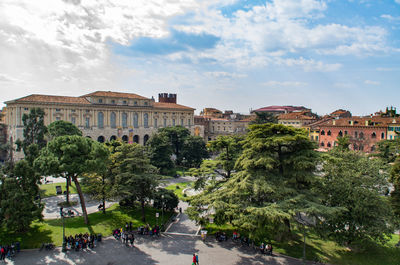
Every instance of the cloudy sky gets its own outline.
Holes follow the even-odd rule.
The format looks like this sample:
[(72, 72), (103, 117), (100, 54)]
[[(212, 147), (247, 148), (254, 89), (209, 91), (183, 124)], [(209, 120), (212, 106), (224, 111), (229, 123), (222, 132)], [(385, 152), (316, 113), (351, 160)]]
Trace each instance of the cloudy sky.
[(0, 102), (32, 94), (44, 94), (77, 96), (98, 90), (106, 90), (136, 93), (147, 97), (156, 96), (161, 92), (178, 93), (178, 103), (194, 107), (199, 111), (206, 106), (243, 112), (269, 105), (304, 105), (321, 115), (339, 108), (349, 109), (354, 115), (368, 114), (391, 105), (400, 107), (400, 0), (196, 0), (118, 0), (113, 1), (77, 0), (0, 0)]

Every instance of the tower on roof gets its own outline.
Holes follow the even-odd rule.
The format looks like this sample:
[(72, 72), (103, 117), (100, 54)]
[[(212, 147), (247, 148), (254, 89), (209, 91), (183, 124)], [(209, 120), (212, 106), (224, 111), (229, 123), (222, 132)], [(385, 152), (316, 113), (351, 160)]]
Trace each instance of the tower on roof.
[(177, 101), (177, 94), (165, 93), (159, 93), (159, 102), (166, 103), (175, 103), (176, 105)]

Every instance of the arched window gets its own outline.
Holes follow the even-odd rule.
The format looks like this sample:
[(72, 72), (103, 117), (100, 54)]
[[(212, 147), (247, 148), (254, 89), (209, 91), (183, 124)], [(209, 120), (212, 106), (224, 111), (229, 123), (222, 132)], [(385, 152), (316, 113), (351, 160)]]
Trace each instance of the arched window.
[(361, 139), (365, 138), (364, 137), (364, 136), (363, 132), (360, 132), (359, 137)]
[(116, 128), (116, 114), (113, 112), (111, 112), (110, 119), (110, 124), (111, 128)]
[(381, 139), (384, 139), (385, 137), (385, 133), (383, 131), (381, 134)]
[(331, 147), (331, 143), (329, 141), (327, 144), (327, 147)]
[(110, 137), (110, 141), (114, 141), (117, 140), (117, 137), (114, 135)]
[(133, 142), (138, 143), (139, 143), (139, 136), (137, 135), (136, 134), (133, 138)]
[(347, 135), (348, 135), (348, 131), (345, 131), (344, 134)]
[(375, 139), (376, 137), (376, 133), (374, 132), (370, 135), (372, 136), (370, 137)]
[(123, 140), (126, 144), (128, 141), (128, 136), (127, 135), (123, 135), (122, 138), (122, 142)]
[(323, 129), (321, 132), (321, 135), (325, 135), (325, 131)]
[(136, 113), (134, 113), (133, 118), (133, 124), (134, 128), (138, 128), (139, 127), (138, 122), (138, 114)]
[(175, 126), (175, 119), (172, 119), (172, 126)]
[(98, 128), (103, 128), (104, 126), (104, 116), (103, 112), (98, 112)]
[(98, 142), (103, 143), (104, 143), (105, 139), (104, 136), (99, 136), (97, 140)]
[(355, 138), (358, 138), (358, 132), (357, 131), (355, 132), (354, 133)]
[(122, 126), (123, 128), (127, 128), (128, 127), (127, 124), (127, 114), (126, 113), (122, 113)]
[(144, 122), (144, 127), (147, 128), (148, 128), (148, 115), (146, 112), (143, 117), (144, 117), (144, 121), (143, 124)]
[(339, 137), (343, 137), (343, 132), (341, 130), (338, 134)]
[(149, 139), (149, 135), (146, 134), (144, 137), (144, 143), (143, 144), (145, 145)]
[(331, 136), (331, 132), (330, 129), (327, 133), (328, 136)]
[(324, 142), (322, 142), (320, 143), (321, 147), (324, 147), (325, 146)]

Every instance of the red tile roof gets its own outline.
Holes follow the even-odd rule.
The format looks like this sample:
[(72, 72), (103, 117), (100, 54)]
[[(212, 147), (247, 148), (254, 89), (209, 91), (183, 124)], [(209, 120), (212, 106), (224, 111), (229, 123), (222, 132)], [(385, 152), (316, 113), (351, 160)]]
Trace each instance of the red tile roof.
[[(374, 117), (358, 117), (354, 116), (350, 118), (332, 119), (320, 124), (320, 126), (382, 126), (386, 127), (389, 124), (393, 123), (394, 120), (396, 124), (397, 123), (400, 123), (400, 118), (386, 117), (372, 116)], [(353, 125), (351, 125), (351, 120), (353, 123)], [(366, 122), (368, 122), (368, 125), (366, 125)]]
[(172, 103), (154, 102), (154, 107), (160, 109), (169, 109), (192, 110), (196, 110), (193, 108), (189, 107), (173, 103)]
[(84, 98), (80, 97), (57, 96), (49, 95), (45, 95), (34, 94), (14, 100), (6, 102), (7, 105), (7, 103), (18, 102), (34, 102), (53, 103), (57, 103), (78, 104), (90, 104), (90, 102)]
[(82, 97), (88, 97), (92, 96), (107, 97), (120, 98), (139, 99), (150, 99), (133, 93), (111, 92), (113, 91), (97, 91), (92, 93), (91, 93), (81, 96)]
[(315, 117), (306, 115), (306, 113), (310, 113), (307, 111), (303, 111), (301, 112), (292, 112), (284, 114), (282, 114), (278, 116), (278, 120), (311, 120), (316, 119)]

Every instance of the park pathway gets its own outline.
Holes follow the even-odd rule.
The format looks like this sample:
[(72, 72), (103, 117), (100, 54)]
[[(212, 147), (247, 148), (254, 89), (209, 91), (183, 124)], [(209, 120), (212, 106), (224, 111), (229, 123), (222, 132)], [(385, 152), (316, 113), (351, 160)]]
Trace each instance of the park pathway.
[(188, 207), (189, 206), (187, 202), (181, 201), (180, 200), (178, 207), (182, 209), (182, 213), (178, 214), (175, 221), (168, 227), (167, 228), (165, 232), (168, 234), (187, 235), (191, 235), (195, 236), (197, 233), (199, 229), (199, 227), (194, 221), (190, 220), (185, 211)]

